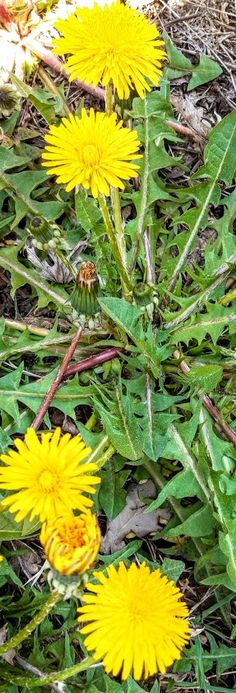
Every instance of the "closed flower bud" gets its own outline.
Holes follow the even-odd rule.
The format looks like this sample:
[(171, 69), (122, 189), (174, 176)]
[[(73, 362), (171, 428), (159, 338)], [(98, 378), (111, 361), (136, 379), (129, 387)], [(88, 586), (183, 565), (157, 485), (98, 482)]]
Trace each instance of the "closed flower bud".
[(41, 218), (36, 216), (30, 222), (28, 228), (29, 233), (33, 236), (34, 240), (34, 244), (36, 248), (46, 250), (49, 248), (55, 249), (57, 247), (63, 247), (63, 235), (61, 231), (60, 227), (54, 224), (50, 224), (45, 220)]
[(99, 305), (97, 301), (97, 297), (99, 286), (99, 281), (96, 269), (95, 264), (89, 261), (87, 261), (82, 263), (76, 279), (76, 286), (71, 297), (72, 306), (77, 310), (78, 313), (86, 316), (93, 315), (99, 310)]
[(94, 564), (99, 550), (100, 542), (100, 530), (96, 516), (89, 510), (77, 516), (72, 513), (46, 521), (42, 527), (40, 538), (41, 543), (44, 549), (47, 560), (51, 567), (57, 574), (59, 580), (60, 576), (73, 577), (82, 575)]
[(18, 105), (19, 99), (19, 98), (15, 89), (15, 88), (8, 84), (1, 84), (0, 87), (0, 115), (7, 115), (13, 111), (16, 107)]

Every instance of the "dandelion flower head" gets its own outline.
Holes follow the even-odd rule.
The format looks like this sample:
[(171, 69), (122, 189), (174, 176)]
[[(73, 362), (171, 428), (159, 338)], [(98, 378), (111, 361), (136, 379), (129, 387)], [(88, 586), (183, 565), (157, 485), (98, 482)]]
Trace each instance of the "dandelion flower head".
[(93, 463), (86, 463), (85, 459), (91, 452), (90, 448), (86, 447), (80, 436), (71, 438), (70, 434), (61, 435), (61, 431), (59, 427), (53, 432), (45, 432), (39, 437), (34, 430), (29, 428), (23, 441), (19, 439), (14, 440), (17, 451), (9, 449), (8, 454), (0, 456), (5, 465), (0, 467), (0, 488), (14, 492), (4, 498), (1, 502), (2, 506), (7, 507), (9, 511), (16, 514), (16, 521), (21, 522), (27, 515), (32, 519), (38, 516), (41, 522), (75, 509), (84, 511), (93, 504), (91, 499), (83, 493), (95, 493), (94, 485), (100, 482), (100, 477), (92, 475), (97, 471), (97, 465)]
[(77, 516), (71, 513), (44, 523), (41, 530), (40, 541), (44, 548), (45, 554), (49, 563), (54, 570), (61, 574), (71, 576), (85, 573), (94, 563), (99, 550), (101, 536), (99, 527), (96, 516), (89, 510)]
[(63, 118), (59, 126), (51, 125), (48, 133), (45, 137), (47, 145), (43, 155), (43, 165), (48, 168), (48, 173), (56, 175), (58, 183), (66, 184), (66, 190), (70, 191), (77, 185), (81, 185), (87, 190), (91, 189), (92, 195), (97, 198), (100, 193), (108, 196), (110, 193), (110, 185), (116, 188), (124, 189), (124, 181), (137, 176), (139, 165), (132, 163), (132, 159), (140, 158), (138, 151), (140, 143), (136, 132), (122, 126), (122, 121), (117, 122), (117, 117), (115, 113), (109, 116), (101, 112), (95, 113), (92, 108), (88, 113), (83, 108), (81, 117), (70, 115), (70, 118)]
[(182, 594), (175, 584), (162, 574), (159, 569), (152, 572), (144, 563), (139, 566), (133, 563), (128, 569), (122, 561), (117, 569), (112, 565), (108, 567), (106, 576), (101, 572), (93, 573), (99, 583), (86, 585), (90, 593), (83, 596), (84, 605), (79, 608), (79, 622), (90, 622), (81, 628), (81, 632), (86, 635), (85, 644), (88, 650), (93, 652), (94, 659), (102, 660), (106, 672), (115, 676), (120, 674), (124, 680), (131, 674), (137, 681), (142, 677), (147, 678), (158, 672), (163, 673), (175, 660), (180, 659), (182, 650), (189, 639), (189, 622), (183, 618), (188, 616), (188, 608), (184, 601), (180, 601)]
[(144, 97), (144, 90), (150, 91), (149, 81), (157, 86), (162, 72), (162, 64), (166, 54), (163, 48), (164, 44), (154, 23), (150, 24), (144, 15), (117, 0), (102, 7), (95, 3), (92, 8), (85, 7), (76, 9), (76, 14), (71, 15), (66, 19), (57, 21), (55, 26), (63, 36), (54, 41), (55, 48), (54, 52), (59, 55), (64, 54), (71, 54), (66, 63), (66, 68), (71, 80), (78, 78), (96, 86), (100, 82), (106, 86), (111, 80), (117, 90), (119, 98), (128, 99), (131, 89), (136, 89), (140, 97)]

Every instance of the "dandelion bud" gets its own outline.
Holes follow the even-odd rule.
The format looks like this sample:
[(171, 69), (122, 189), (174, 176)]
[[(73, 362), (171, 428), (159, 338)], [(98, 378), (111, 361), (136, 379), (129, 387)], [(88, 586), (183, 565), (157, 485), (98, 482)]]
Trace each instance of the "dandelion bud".
[(63, 592), (71, 587), (73, 591), (80, 583), (82, 578), (86, 572), (95, 562), (99, 549), (101, 536), (99, 527), (96, 516), (89, 510), (77, 516), (71, 513), (61, 517), (52, 519), (44, 523), (41, 531), (40, 540), (45, 552), (46, 557), (52, 570), (49, 575), (49, 581)]
[(97, 297), (99, 286), (99, 280), (94, 263), (87, 261), (82, 263), (76, 279), (76, 286), (71, 298), (73, 307), (81, 314), (86, 316), (95, 314), (99, 309), (99, 305), (97, 301)]
[(19, 99), (19, 98), (15, 89), (15, 88), (8, 84), (1, 84), (0, 87), (0, 115), (7, 115), (14, 110), (18, 103)]
[(29, 233), (34, 237), (34, 243), (35, 247), (41, 250), (45, 250), (45, 251), (49, 248), (54, 249), (57, 247), (63, 247), (63, 235), (60, 228), (55, 224), (50, 224), (45, 220), (39, 217), (34, 217), (30, 222), (28, 229)]

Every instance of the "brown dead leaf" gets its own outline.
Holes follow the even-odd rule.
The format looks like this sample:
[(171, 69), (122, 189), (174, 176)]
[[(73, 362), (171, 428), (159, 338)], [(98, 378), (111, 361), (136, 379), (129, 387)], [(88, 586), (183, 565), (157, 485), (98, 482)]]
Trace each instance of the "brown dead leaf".
[(48, 255), (51, 261), (51, 264), (46, 260), (39, 258), (36, 252), (32, 241), (29, 239), (25, 248), (28, 260), (32, 263), (33, 266), (40, 270), (40, 274), (42, 278), (61, 284), (68, 283), (72, 280), (72, 276), (67, 268), (60, 260), (52, 250), (48, 250)]
[(147, 505), (144, 498), (155, 498), (156, 494), (156, 489), (153, 482), (150, 480), (144, 483), (131, 484), (128, 490), (125, 507), (117, 516), (107, 524), (107, 530), (105, 535), (102, 540), (101, 549), (104, 554), (112, 553), (122, 548), (125, 544), (124, 539), (132, 532), (136, 537), (141, 538), (150, 534), (156, 532), (160, 529), (158, 521), (160, 517), (167, 519), (169, 518), (169, 512), (163, 509), (157, 509), (147, 514)]
[(178, 96), (173, 94), (170, 99), (172, 104), (174, 108), (181, 117), (181, 121), (186, 124), (190, 126), (200, 137), (207, 137), (212, 126), (210, 122), (205, 118), (205, 114), (204, 110), (202, 106), (197, 106), (196, 104), (199, 99), (199, 95), (192, 94), (178, 95)]

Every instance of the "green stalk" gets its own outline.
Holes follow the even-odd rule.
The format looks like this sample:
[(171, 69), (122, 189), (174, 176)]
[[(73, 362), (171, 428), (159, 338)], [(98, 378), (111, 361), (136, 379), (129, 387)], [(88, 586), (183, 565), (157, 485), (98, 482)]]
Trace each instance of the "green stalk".
[[(109, 442), (108, 436), (106, 435), (105, 435), (97, 446), (92, 452), (88, 458), (86, 463), (97, 462), (101, 463), (100, 462), (101, 458), (103, 460), (107, 453), (107, 451), (104, 452), (104, 449)], [(109, 446), (108, 449), (109, 451), (111, 446)]]
[[(122, 219), (120, 199), (120, 193), (118, 189), (111, 186), (111, 198), (113, 214), (115, 229), (116, 241), (124, 269), (127, 275), (127, 257), (125, 239)], [(111, 80), (106, 87), (105, 101), (106, 107), (106, 111), (107, 115), (111, 115), (113, 111), (113, 86)], [(130, 302), (131, 298), (130, 293), (127, 289), (126, 282), (121, 278), (122, 288), (122, 293), (126, 300)]]
[(47, 616), (53, 608), (56, 603), (61, 597), (58, 591), (54, 590), (49, 597), (41, 609), (27, 625), (14, 636), (9, 640), (0, 646), (0, 655), (3, 655), (11, 649), (17, 648), (36, 628)]
[(105, 197), (100, 194), (98, 199), (104, 222), (106, 228), (106, 232), (110, 243), (112, 252), (117, 265), (117, 268), (120, 274), (126, 292), (128, 293), (132, 288), (132, 284), (129, 277), (127, 270), (123, 263), (123, 259), (121, 254), (119, 245), (118, 245), (116, 233), (112, 223), (108, 209), (106, 203)]
[(37, 679), (34, 677), (26, 677), (18, 675), (10, 674), (7, 672), (1, 671), (2, 677), (12, 683), (23, 687), (27, 689), (39, 688), (43, 686), (50, 686), (50, 684), (64, 681), (69, 678), (87, 670), (90, 667), (95, 664), (93, 657), (88, 657), (78, 663), (59, 672), (54, 673), (46, 675)]
[(148, 180), (150, 171), (149, 150), (149, 122), (148, 115), (146, 97), (144, 100), (144, 111), (145, 115), (144, 120), (144, 163), (141, 187), (140, 188), (140, 206), (139, 211), (137, 215), (137, 229), (136, 238), (133, 247), (131, 260), (129, 269), (132, 274), (134, 270), (139, 248), (139, 245), (145, 231), (145, 215), (147, 207), (148, 195)]
[(62, 101), (63, 107), (64, 112), (66, 117), (70, 117), (71, 113), (71, 112), (66, 101), (63, 97), (56, 85), (44, 68), (40, 65), (38, 69), (38, 74), (42, 81), (44, 85), (55, 97), (60, 99)]
[[(120, 193), (118, 189), (111, 187), (111, 196), (113, 215), (114, 220), (117, 243), (122, 260), (123, 266), (127, 274), (127, 259), (126, 246), (123, 225), (121, 212), (120, 197)], [(122, 292), (125, 299), (130, 302), (131, 299), (130, 294), (124, 282), (122, 280)]]
[(53, 248), (53, 251), (54, 253), (58, 258), (61, 262), (63, 264), (64, 264), (69, 271), (72, 276), (76, 279), (77, 275), (77, 271), (76, 270), (65, 255), (62, 252), (59, 248)]

